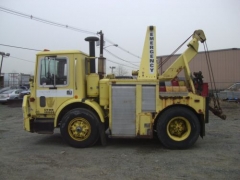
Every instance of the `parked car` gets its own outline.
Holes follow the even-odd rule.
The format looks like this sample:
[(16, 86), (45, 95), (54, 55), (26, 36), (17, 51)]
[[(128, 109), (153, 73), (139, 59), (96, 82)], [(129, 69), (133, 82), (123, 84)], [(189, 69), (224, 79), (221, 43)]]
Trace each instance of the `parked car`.
[(0, 89), (0, 94), (3, 92), (9, 90), (20, 89), (22, 89), (17, 87), (17, 86), (8, 86), (10, 87), (5, 87)]
[(231, 85), (231, 86), (224, 90), (219, 92), (218, 95), (219, 98), (223, 100), (232, 101), (239, 101), (240, 97), (240, 82), (238, 82)]
[(8, 102), (9, 100), (14, 99), (19, 99), (19, 94), (24, 90), (20, 89), (12, 89), (5, 91), (0, 94), (0, 103), (4, 104)]
[(20, 86), (19, 89), (27, 90), (30, 89), (26, 86)]
[(19, 95), (19, 99), (23, 99), (24, 96), (30, 94), (30, 90), (23, 90)]
[(27, 87), (27, 89), (30, 89), (30, 84), (23, 84), (21, 85)]
[(11, 87), (5, 87), (0, 89), (0, 94), (3, 92), (11, 89)]

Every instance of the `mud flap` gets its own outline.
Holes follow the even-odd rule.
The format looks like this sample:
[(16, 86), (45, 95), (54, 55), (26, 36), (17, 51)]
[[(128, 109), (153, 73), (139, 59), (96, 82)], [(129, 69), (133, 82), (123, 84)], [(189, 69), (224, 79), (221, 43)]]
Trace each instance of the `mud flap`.
[(205, 117), (201, 116), (200, 121), (201, 126), (200, 135), (202, 139), (205, 135), (205, 125), (204, 118)]
[(106, 139), (105, 130), (104, 123), (100, 123), (99, 128), (99, 133), (102, 146), (106, 146), (107, 142)]

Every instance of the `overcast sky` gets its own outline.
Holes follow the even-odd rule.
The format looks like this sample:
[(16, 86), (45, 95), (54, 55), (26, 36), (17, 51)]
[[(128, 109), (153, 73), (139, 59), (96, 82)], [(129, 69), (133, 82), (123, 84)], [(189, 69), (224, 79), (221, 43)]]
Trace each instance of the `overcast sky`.
[[(137, 56), (141, 56), (147, 26), (152, 25), (156, 26), (157, 38), (157, 55), (165, 55), (170, 54), (197, 29), (204, 30), (207, 40), (208, 49), (213, 50), (233, 48), (240, 48), (240, 0), (156, 0), (53, 0), (0, 0), (0, 7), (2, 7), (47, 20), (89, 31), (94, 32), (102, 31), (107, 39)], [(68, 29), (53, 26), (0, 11), (0, 44), (4, 44), (14, 46), (43, 50), (43, 49), (58, 50), (80, 50), (88, 54), (88, 43), (84, 41), (84, 37), (92, 36), (85, 33), (73, 31)], [(4, 58), (2, 69), (2, 73), (9, 73), (13, 72), (24, 73), (34, 73), (35, 51), (25, 50), (2, 46), (0, 45), (0, 52), (10, 53), (12, 57)], [(140, 59), (127, 53), (116, 47), (110, 45), (107, 49), (119, 57), (134, 64), (139, 65)], [(124, 67), (130, 71), (138, 68), (113, 56), (105, 51), (105, 55), (109, 61), (107, 61), (107, 72), (110, 72), (110, 66), (119, 66), (110, 60), (127, 66)], [(99, 48), (96, 48), (96, 55), (99, 56)], [(186, 49), (186, 45), (178, 52), (182, 52)], [(199, 51), (204, 51), (201, 45)], [(27, 60), (27, 61), (20, 60), (15, 58)], [(130, 69), (128, 66), (135, 67)]]

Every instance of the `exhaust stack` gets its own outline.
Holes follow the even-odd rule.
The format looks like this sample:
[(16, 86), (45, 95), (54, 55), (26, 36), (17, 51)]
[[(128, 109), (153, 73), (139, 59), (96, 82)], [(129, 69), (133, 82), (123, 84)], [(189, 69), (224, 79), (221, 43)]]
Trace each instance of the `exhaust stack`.
[(96, 73), (95, 62), (95, 41), (97, 41), (100, 39), (97, 37), (89, 37), (85, 38), (86, 39), (84, 40), (89, 42), (89, 48), (90, 64), (90, 73)]

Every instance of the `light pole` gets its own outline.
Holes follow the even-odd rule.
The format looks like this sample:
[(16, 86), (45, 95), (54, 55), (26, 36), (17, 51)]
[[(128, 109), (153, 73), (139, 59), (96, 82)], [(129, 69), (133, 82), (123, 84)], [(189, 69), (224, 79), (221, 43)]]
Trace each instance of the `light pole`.
[(2, 65), (3, 61), (3, 57), (9, 57), (11, 55), (8, 53), (0, 52), (0, 54), (2, 57), (0, 71), (0, 76), (1, 74)]
[(110, 66), (111, 72), (113, 75), (113, 69), (117, 68), (113, 66)]

